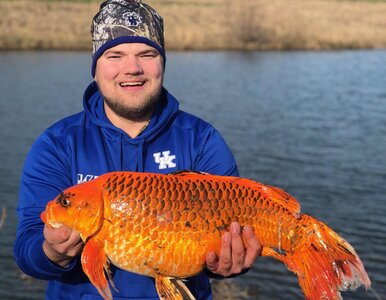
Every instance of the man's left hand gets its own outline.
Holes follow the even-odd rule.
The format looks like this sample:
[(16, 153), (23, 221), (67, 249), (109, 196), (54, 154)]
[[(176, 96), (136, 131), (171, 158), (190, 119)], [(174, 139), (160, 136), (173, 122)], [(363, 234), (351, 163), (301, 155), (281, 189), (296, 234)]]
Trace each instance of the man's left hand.
[(253, 231), (252, 227), (246, 226), (241, 230), (240, 226), (236, 221), (230, 224), (230, 231), (226, 232), (222, 235), (221, 248), (219, 257), (212, 251), (207, 253), (206, 262), (207, 269), (212, 273), (226, 277), (238, 274), (252, 267), (257, 257), (261, 255), (262, 246)]

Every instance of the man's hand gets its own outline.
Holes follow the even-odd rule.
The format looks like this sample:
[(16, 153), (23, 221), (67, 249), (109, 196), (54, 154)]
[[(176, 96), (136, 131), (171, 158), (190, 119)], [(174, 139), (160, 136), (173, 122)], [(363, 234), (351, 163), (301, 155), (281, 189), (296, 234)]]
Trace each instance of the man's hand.
[(64, 226), (57, 228), (48, 228), (46, 225), (44, 228), (44, 234), (45, 240), (43, 244), (43, 250), (48, 258), (53, 262), (58, 265), (62, 267), (66, 267), (73, 259), (75, 257), (81, 253), (84, 244), (79, 235), (76, 231), (73, 231)]
[[(209, 271), (216, 274), (226, 277), (240, 273), (246, 269), (251, 268), (257, 257), (261, 255), (262, 246), (254, 234), (252, 227), (246, 225), (241, 232), (240, 226), (237, 222), (233, 222), (230, 226), (230, 232), (225, 232), (222, 236), (222, 240), (220, 254), (220, 258), (213, 252), (208, 252), (206, 259), (206, 265)], [(245, 243), (243, 243), (243, 237)]]

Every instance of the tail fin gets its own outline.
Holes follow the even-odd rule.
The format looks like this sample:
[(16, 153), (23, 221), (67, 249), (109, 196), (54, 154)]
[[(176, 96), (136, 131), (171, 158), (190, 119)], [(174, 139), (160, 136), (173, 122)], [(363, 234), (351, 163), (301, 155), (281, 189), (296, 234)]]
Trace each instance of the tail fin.
[(263, 249), (263, 255), (267, 255), (272, 256), (282, 261), (287, 265), (288, 269), (297, 274), (299, 282), (306, 299), (310, 300), (323, 299), (338, 300), (342, 299), (340, 291), (354, 290), (363, 284), (367, 290), (370, 286), (370, 280), (359, 257), (351, 245), (326, 225), (321, 222), (306, 215), (302, 215), (302, 218), (309, 218), (310, 229), (312, 233), (306, 242), (301, 245), (292, 253), (288, 253), (284, 254), (276, 252), (272, 249)]

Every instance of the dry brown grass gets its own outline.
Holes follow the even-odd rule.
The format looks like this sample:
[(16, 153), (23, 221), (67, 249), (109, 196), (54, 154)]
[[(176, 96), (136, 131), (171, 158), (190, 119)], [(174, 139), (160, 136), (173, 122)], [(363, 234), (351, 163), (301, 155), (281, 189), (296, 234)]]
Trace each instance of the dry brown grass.
[(90, 49), (90, 38), (88, 33), (90, 26), (90, 20), (99, 6), (95, 4), (69, 3), (54, 3), (23, 1), (17, 1), (13, 2), (0, 2), (0, 10), (3, 16), (0, 20), (0, 49)]
[[(168, 49), (198, 49), (202, 50), (227, 49), (316, 49), (367, 48), (386, 48), (386, 3), (375, 2), (308, 0), (149, 0), (147, 2), (156, 8), (165, 19), (166, 44)], [(98, 2), (80, 3), (20, 1), (4, 2), (0, 1), (0, 10), (2, 14), (0, 21), (0, 49), (90, 49), (89, 25), (91, 19), (98, 9)]]

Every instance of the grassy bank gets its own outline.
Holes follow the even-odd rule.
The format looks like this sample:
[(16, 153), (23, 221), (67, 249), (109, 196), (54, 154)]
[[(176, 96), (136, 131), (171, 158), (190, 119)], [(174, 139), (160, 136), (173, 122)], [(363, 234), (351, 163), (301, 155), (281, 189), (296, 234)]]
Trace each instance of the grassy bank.
[[(205, 50), (226, 49), (263, 49), (287, 50), (294, 49), (327, 49), (386, 48), (386, 1), (293, 0), (148, 0), (147, 2), (155, 7), (165, 19), (165, 31), (167, 48), (176, 50), (193, 49)], [(98, 10), (99, 1), (22, 1), (0, 1), (0, 10), (2, 14), (0, 21), (0, 49), (90, 49), (90, 38), (89, 31), (91, 18)]]

